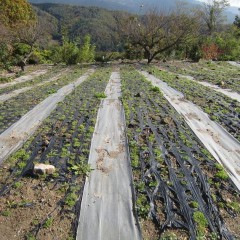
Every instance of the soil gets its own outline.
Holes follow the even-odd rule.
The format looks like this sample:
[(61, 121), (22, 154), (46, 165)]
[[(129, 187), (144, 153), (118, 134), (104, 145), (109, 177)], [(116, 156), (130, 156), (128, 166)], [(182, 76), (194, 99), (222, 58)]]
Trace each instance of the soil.
[[(18, 240), (26, 239), (30, 239), (30, 236), (36, 236), (36, 239), (41, 240), (52, 240), (56, 239), (61, 240), (66, 240), (71, 234), (71, 225), (72, 223), (71, 214), (67, 213), (63, 214), (60, 213), (61, 208), (60, 201), (65, 195), (65, 189), (62, 189), (57, 186), (54, 186), (54, 183), (40, 178), (21, 178), (23, 179), (17, 183), (22, 186), (11, 190), (4, 198), (0, 198), (0, 231), (1, 233), (0, 240), (20, 239)], [(43, 222), (49, 218), (53, 219), (53, 223), (48, 225)]]

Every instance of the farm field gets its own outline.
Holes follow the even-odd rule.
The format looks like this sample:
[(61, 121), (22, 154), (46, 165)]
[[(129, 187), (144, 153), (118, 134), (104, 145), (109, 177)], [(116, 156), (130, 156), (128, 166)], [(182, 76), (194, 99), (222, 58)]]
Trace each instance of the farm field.
[(204, 81), (218, 85), (223, 88), (227, 88), (240, 93), (240, 89), (239, 82), (240, 77), (239, 66), (234, 66), (226, 62), (203, 61), (201, 61), (198, 63), (193, 63), (181, 61), (172, 61), (171, 63), (165, 62), (167, 63), (161, 63), (162, 67), (176, 73), (184, 74), (185, 75), (189, 75), (193, 77), (199, 81)]
[[(142, 70), (161, 80), (184, 95), (183, 100), (193, 103), (209, 117), (209, 121), (217, 124), (217, 128), (226, 133), (234, 142), (232, 153), (236, 155), (236, 179), (240, 182), (240, 103), (210, 88), (201, 85), (177, 74), (193, 76), (197, 81), (204, 81), (239, 92), (240, 68), (223, 62), (202, 62), (194, 64), (183, 62), (166, 62), (147, 66), (143, 64), (108, 64), (104, 66), (72, 67), (55, 66), (48, 69), (45, 73), (30, 80), (2, 88), (0, 83), (0, 97), (28, 87), (26, 91), (21, 92), (0, 103), (0, 147), (4, 132), (47, 98), (53, 96), (64, 87), (74, 82), (85, 74), (86, 78), (67, 95), (33, 133), (28, 136), (20, 148), (3, 162), (0, 167), (0, 224), (1, 240), (16, 239), (38, 240), (53, 239), (67, 240), (76, 239), (90, 239), (95, 230), (104, 233), (111, 222), (119, 227), (120, 231), (114, 229), (109, 230), (109, 235), (124, 239), (164, 240), (169, 239), (240, 239), (240, 188), (232, 179), (230, 167), (224, 162), (220, 163), (218, 158), (222, 153), (211, 154), (207, 149), (203, 140), (198, 137), (185, 117), (178, 113), (164, 94), (164, 90), (151, 83), (151, 78), (142, 74)], [(57, 170), (50, 174), (37, 174), (32, 170), (37, 163), (51, 164)], [(87, 219), (98, 218), (102, 225), (84, 227), (83, 214)], [(129, 228), (123, 227), (127, 221)], [(224, 87), (219, 82), (224, 81)]]

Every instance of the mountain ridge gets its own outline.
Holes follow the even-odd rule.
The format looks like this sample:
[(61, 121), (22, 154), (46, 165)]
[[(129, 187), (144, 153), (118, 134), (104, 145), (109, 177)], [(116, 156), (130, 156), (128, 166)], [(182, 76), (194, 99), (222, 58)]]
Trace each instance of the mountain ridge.
[[(62, 4), (72, 5), (89, 6), (94, 6), (103, 8), (111, 10), (116, 10), (127, 11), (133, 13), (143, 13), (147, 11), (147, 9), (152, 8), (152, 7), (156, 8), (159, 6), (163, 7), (165, 9), (169, 9), (175, 6), (176, 0), (168, 0), (170, 1), (162, 0), (120, 0), (66, 0), (29, 0), (30, 3), (37, 4), (47, 3)], [(231, 23), (233, 22), (235, 17), (238, 13), (238, 7), (234, 7), (230, 6), (232, 7), (227, 8), (226, 13), (228, 22)], [(190, 5), (188, 6), (196, 6), (201, 4), (202, 3), (197, 0), (186, 0), (184, 1)]]

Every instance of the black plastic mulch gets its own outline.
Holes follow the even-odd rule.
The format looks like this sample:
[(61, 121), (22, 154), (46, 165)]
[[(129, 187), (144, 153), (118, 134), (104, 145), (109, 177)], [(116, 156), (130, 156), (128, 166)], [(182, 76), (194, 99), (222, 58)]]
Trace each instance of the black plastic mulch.
[(224, 95), (192, 81), (190, 80), (176, 77), (176, 75), (169, 73), (161, 71), (154, 67), (151, 72), (157, 77), (161, 80), (165, 82), (170, 86), (184, 94), (186, 98), (202, 108), (206, 113), (208, 113), (211, 119), (217, 122), (221, 125), (230, 133), (237, 139), (240, 141), (240, 103), (236, 100), (234, 100)]
[[(140, 172), (140, 178), (134, 183), (137, 185), (139, 181), (144, 183), (144, 188), (136, 188), (138, 198), (143, 194), (147, 196), (150, 216), (159, 230), (160, 234), (169, 228), (174, 228), (185, 229), (189, 234), (190, 239), (195, 239), (201, 235), (198, 231), (198, 227), (193, 216), (196, 211), (203, 213), (208, 223), (208, 227), (209, 234), (214, 233), (225, 239), (234, 239), (234, 236), (229, 232), (224, 223), (217, 205), (217, 201), (223, 201), (222, 190), (226, 190), (231, 194), (237, 194), (239, 202), (239, 194), (233, 184), (230, 180), (224, 181), (213, 176), (217, 172), (215, 162), (184, 121), (173, 109), (167, 101), (141, 76), (137, 73), (130, 74), (123, 70), (122, 75), (123, 83), (123, 100), (127, 122), (128, 139), (130, 144), (131, 159), (135, 158), (133, 155), (137, 153), (139, 160), (138, 167), (134, 162), (133, 167), (133, 172), (135, 180)], [(214, 186), (214, 182), (221, 182), (218, 189)], [(228, 209), (226, 210), (234, 217), (235, 213)], [(160, 214), (162, 210), (165, 216), (163, 220)], [(163, 206), (161, 211), (158, 206), (159, 202)], [(213, 198), (213, 194), (217, 196), (214, 202)], [(197, 203), (197, 207), (192, 206), (193, 203)], [(141, 211), (137, 209), (139, 216)], [(208, 183), (212, 180), (212, 184)]]
[(60, 88), (76, 80), (83, 72), (83, 70), (73, 70), (66, 76), (59, 77), (59, 80), (55, 82), (51, 82), (39, 87), (34, 88), (26, 92), (24, 92), (15, 97), (4, 102), (0, 104), (0, 134), (18, 120), (25, 114), (42, 101), (50, 95), (57, 92)]
[[(94, 96), (96, 92), (104, 92), (110, 76), (110, 69), (106, 69), (98, 70), (95, 74), (91, 76), (78, 87), (54, 110), (50, 116), (42, 125), (37, 132), (23, 147), (23, 151), (28, 155), (27, 159), (19, 159), (17, 163), (10, 169), (11, 173), (4, 182), (0, 183), (0, 196), (6, 195), (12, 188), (15, 182), (19, 181), (24, 176), (32, 176), (33, 163), (48, 163), (54, 165), (57, 169), (57, 175), (47, 177), (45, 180), (55, 182), (56, 186), (60, 184), (67, 184), (69, 187), (64, 199), (61, 199), (58, 204), (62, 207), (66, 198), (72, 193), (81, 195), (85, 177), (89, 169), (83, 170), (87, 167), (88, 157), (92, 136), (94, 129), (98, 109), (101, 99)], [(73, 225), (73, 233), (76, 232), (79, 210), (79, 200), (74, 205), (70, 212), (75, 213), (75, 217)], [(41, 226), (37, 226), (33, 231), (35, 237)], [(19, 167), (21, 162), (26, 163), (24, 168)]]

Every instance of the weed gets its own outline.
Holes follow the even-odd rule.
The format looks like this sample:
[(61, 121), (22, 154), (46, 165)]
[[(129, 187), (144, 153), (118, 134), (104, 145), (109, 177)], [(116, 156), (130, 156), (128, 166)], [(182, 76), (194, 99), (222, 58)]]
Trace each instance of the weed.
[(6, 217), (10, 216), (11, 212), (10, 210), (5, 210), (3, 211), (2, 211), (1, 215)]
[(90, 164), (82, 163), (78, 163), (80, 164), (75, 164), (71, 166), (70, 167), (69, 169), (74, 172), (75, 175), (81, 175), (79, 174), (88, 175), (92, 170), (94, 169), (92, 169)]
[(221, 170), (219, 171), (215, 174), (215, 178), (216, 177), (222, 180), (227, 180), (229, 177), (225, 170)]
[(49, 94), (52, 94), (57, 92), (57, 90), (55, 89), (50, 89), (46, 92)]

